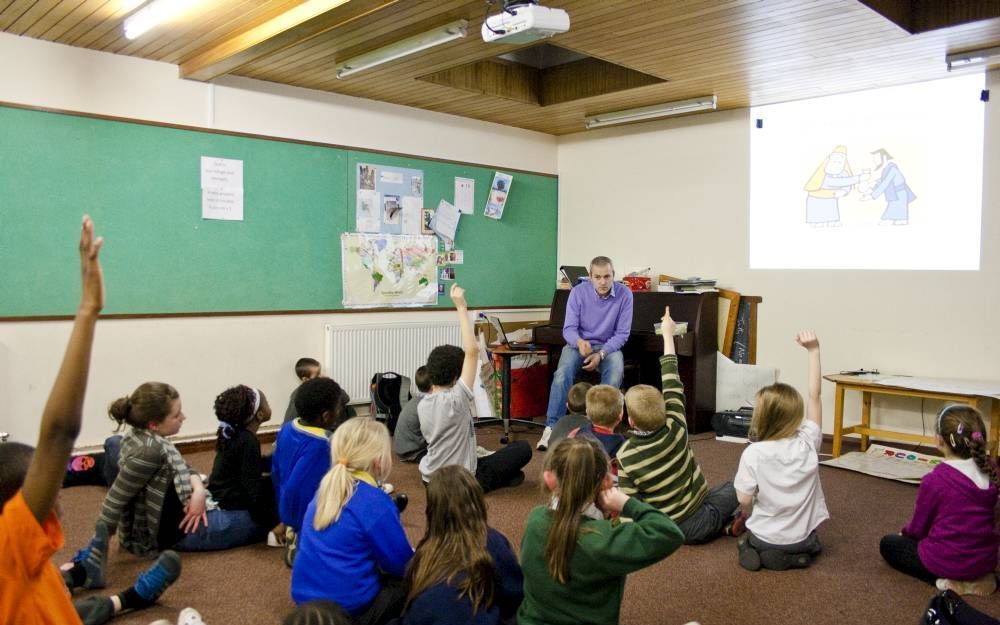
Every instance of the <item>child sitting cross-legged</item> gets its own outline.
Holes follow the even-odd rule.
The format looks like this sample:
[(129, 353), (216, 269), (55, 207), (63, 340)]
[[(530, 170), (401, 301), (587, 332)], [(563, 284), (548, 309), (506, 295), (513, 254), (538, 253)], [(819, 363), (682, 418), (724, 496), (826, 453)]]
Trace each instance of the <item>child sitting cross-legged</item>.
[(359, 625), (379, 625), (400, 615), (406, 595), (402, 579), (413, 552), (402, 527), (396, 505), (380, 486), (392, 469), (391, 443), (387, 427), (369, 417), (357, 417), (347, 421), (334, 432), (330, 450), (330, 466), (305, 514), (300, 532), (298, 550), (292, 571), (291, 594), (296, 604), (323, 599), (335, 602), (354, 617)]
[(953, 405), (943, 408), (937, 417), (936, 436), (937, 446), (945, 459), (921, 480), (912, 521), (899, 534), (882, 537), (880, 549), (883, 558), (895, 569), (937, 586), (939, 590), (951, 590), (960, 594), (989, 595), (996, 591), (999, 537), (997, 530), (998, 475), (996, 463), (988, 456), (987, 430), (981, 414), (972, 406)]
[(647, 385), (635, 385), (624, 395), (632, 431), (618, 452), (619, 485), (624, 492), (651, 503), (674, 520), (684, 533), (686, 544), (705, 543), (725, 533), (739, 534), (742, 529), (742, 519), (733, 519), (738, 507), (737, 495), (731, 481), (709, 489), (689, 445), (686, 421), (683, 385), (679, 376), (672, 331), (674, 324), (667, 308), (662, 319), (664, 342), (664, 355), (660, 358), (662, 391)]
[(415, 373), (414, 380), (417, 390), (412, 397), (402, 408), (393, 434), (394, 450), (404, 462), (419, 462), (427, 452), (427, 443), (420, 429), (418, 406), (420, 402), (431, 390), (431, 383), (429, 374), (426, 366), (420, 366)]
[(521, 470), (531, 459), (531, 447), (526, 441), (515, 441), (488, 456), (477, 458), (477, 445), (471, 406), (478, 360), (478, 346), (468, 314), (465, 291), (456, 284), (452, 284), (450, 296), (458, 314), (464, 348), (448, 345), (435, 347), (428, 358), (427, 367), (431, 383), (431, 393), (419, 402), (418, 409), (420, 429), (428, 443), (427, 453), (420, 462), (419, 467), (424, 483), (439, 468), (452, 464), (463, 466), (476, 477), (485, 492), (506, 486), (513, 486), (523, 482), (525, 476)]
[[(524, 598), (518, 613), (519, 625), (614, 625), (618, 623), (626, 576), (665, 558), (681, 546), (685, 537), (668, 515), (612, 486), (607, 455), (600, 443), (588, 437), (565, 438), (550, 450), (546, 459), (543, 480), (552, 497), (548, 505), (536, 507), (529, 513), (521, 545), (521, 559), (524, 578)], [(634, 519), (632, 523), (613, 523), (604, 517), (612, 512)]]
[(513, 622), (523, 596), (523, 578), (520, 566), (509, 542), (504, 535), (488, 526), (486, 504), (482, 489), (473, 476), (465, 469), (455, 464), (436, 470), (427, 486), (427, 529), (407, 569), (408, 605), (399, 625), (496, 625)]
[(743, 451), (735, 480), (735, 486), (741, 507), (750, 514), (746, 524), (748, 532), (738, 541), (739, 563), (745, 569), (755, 571), (764, 568), (775, 570), (807, 567), (822, 549), (815, 530), (829, 515), (819, 477), (818, 450), (822, 441), (822, 421), (820, 352), (818, 339), (812, 331), (803, 331), (795, 339), (809, 354), (808, 376), (809, 384), (808, 419), (803, 419), (804, 407), (801, 395), (790, 385), (778, 383), (765, 387), (756, 396), (750, 434), (756, 440)]
[(538, 448), (544, 451), (549, 446), (553, 447), (560, 441), (581, 428), (590, 426), (591, 422), (586, 413), (586, 399), (588, 391), (594, 386), (590, 383), (586, 382), (578, 382), (571, 387), (567, 395), (567, 414), (559, 419), (553, 427), (547, 445)]
[(290, 567), (295, 556), (296, 536), (302, 526), (305, 512), (323, 476), (330, 469), (329, 437), (345, 418), (342, 389), (333, 379), (320, 377), (305, 381), (299, 389), (295, 399), (299, 416), (283, 425), (276, 440), (271, 463), (271, 477), (277, 501), (280, 521), (287, 527), (287, 547), (284, 561)]
[(586, 396), (586, 414), (592, 425), (583, 428), (591, 433), (602, 445), (612, 461), (614, 467), (617, 454), (625, 439), (623, 435), (615, 433), (614, 429), (618, 426), (623, 416), (624, 398), (619, 389), (609, 385), (600, 384), (588, 389)]
[[(137, 580), (135, 585), (113, 596), (94, 596), (72, 602), (66, 585), (73, 586), (73, 577), (67, 572), (63, 576), (49, 559), (63, 544), (64, 539), (58, 512), (58, 494), (73, 446), (82, 424), (82, 408), (87, 384), (95, 326), (104, 302), (103, 274), (98, 257), (104, 239), (94, 237), (93, 221), (85, 215), (82, 222), (79, 244), (79, 268), (81, 280), (81, 298), (61, 365), (43, 410), (36, 449), (19, 442), (0, 442), (0, 617), (0, 623), (71, 624), (99, 625), (123, 610), (141, 609), (151, 605), (180, 574), (180, 560), (175, 552), (165, 551)], [(87, 574), (80, 568), (77, 577), (81, 585)]]

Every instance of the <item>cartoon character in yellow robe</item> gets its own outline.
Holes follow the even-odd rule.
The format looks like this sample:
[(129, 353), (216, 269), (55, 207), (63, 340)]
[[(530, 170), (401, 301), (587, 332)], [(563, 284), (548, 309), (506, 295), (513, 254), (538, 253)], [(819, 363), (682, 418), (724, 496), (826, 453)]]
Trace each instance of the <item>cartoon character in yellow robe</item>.
[(847, 148), (841, 145), (836, 147), (818, 166), (803, 188), (807, 191), (806, 206), (806, 222), (811, 225), (824, 226), (840, 226), (839, 199), (846, 196), (854, 186), (870, 177), (867, 171), (857, 175), (853, 174), (847, 158)]

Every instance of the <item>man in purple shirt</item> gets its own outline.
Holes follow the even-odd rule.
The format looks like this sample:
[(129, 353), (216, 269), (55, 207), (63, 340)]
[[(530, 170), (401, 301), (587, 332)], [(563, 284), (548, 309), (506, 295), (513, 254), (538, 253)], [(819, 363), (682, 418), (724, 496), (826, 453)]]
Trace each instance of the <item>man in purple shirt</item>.
[(552, 427), (566, 412), (567, 395), (580, 368), (589, 371), (600, 370), (602, 384), (620, 387), (623, 378), (624, 364), (621, 350), (630, 335), (633, 312), (633, 295), (627, 287), (614, 281), (614, 268), (611, 260), (604, 256), (597, 256), (590, 263), (590, 281), (574, 287), (569, 295), (563, 331), (563, 336), (567, 343), (562, 350), (550, 392), (545, 430), (537, 445), (540, 450), (546, 450)]

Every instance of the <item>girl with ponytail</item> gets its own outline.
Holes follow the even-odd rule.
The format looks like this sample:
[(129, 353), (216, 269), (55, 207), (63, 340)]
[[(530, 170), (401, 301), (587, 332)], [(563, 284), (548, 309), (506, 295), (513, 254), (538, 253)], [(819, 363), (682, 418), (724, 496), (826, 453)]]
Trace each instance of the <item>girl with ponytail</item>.
[(402, 527), (396, 503), (380, 488), (392, 468), (391, 440), (386, 426), (372, 419), (356, 417), (337, 427), (331, 442), (331, 464), (306, 512), (298, 541), (298, 552), (293, 565), (291, 586), (292, 598), (298, 604), (315, 600), (328, 600), (337, 603), (363, 625), (379, 625), (399, 616), (407, 598), (402, 579), (413, 552)]
[(880, 553), (890, 566), (944, 590), (950, 589), (960, 594), (988, 595), (996, 591), (999, 537), (997, 530), (998, 469), (987, 453), (987, 431), (981, 415), (974, 407), (959, 404), (945, 407), (937, 416), (936, 442), (945, 459), (921, 480), (913, 518), (899, 535), (884, 536), (880, 545)]
[[(673, 521), (653, 506), (628, 496), (611, 483), (608, 457), (599, 442), (588, 438), (563, 439), (547, 455), (542, 481), (553, 496), (549, 505), (535, 508), (529, 515), (522, 541), (521, 557), (524, 576), (524, 599), (517, 614), (520, 625), (618, 624), (626, 575), (662, 560), (684, 544), (684, 535)], [(611, 512), (633, 519), (632, 523), (614, 524), (605, 518)]]
[(231, 543), (246, 544), (262, 541), (270, 530), (274, 533), (276, 542), (284, 540), (284, 526), (279, 523), (276, 499), (270, 477), (270, 457), (262, 457), (260, 444), (256, 434), (261, 424), (270, 420), (272, 413), (267, 398), (261, 390), (244, 385), (238, 385), (225, 390), (215, 399), (214, 410), (219, 422), (215, 457), (208, 487), (219, 508), (218, 514), (209, 513), (209, 526), (213, 526), (214, 516), (218, 516), (219, 529), (228, 533)]

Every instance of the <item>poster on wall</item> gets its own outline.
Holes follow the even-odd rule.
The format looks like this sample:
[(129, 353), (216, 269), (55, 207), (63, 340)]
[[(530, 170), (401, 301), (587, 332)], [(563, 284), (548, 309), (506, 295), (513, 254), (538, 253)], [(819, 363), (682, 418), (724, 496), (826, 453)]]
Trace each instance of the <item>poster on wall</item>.
[(399, 234), (419, 234), (421, 230), (423, 201), (424, 175), (422, 170), (410, 169), (363, 163), (358, 163), (356, 169), (356, 210), (355, 231), (366, 233)]
[(512, 181), (512, 175), (496, 172), (492, 182), (484, 215), (489, 218), (500, 220), (502, 217)]

